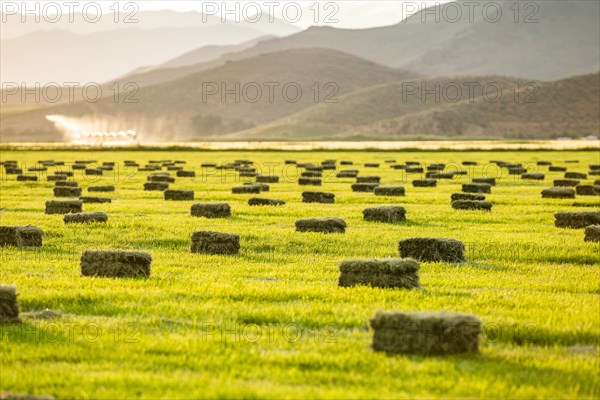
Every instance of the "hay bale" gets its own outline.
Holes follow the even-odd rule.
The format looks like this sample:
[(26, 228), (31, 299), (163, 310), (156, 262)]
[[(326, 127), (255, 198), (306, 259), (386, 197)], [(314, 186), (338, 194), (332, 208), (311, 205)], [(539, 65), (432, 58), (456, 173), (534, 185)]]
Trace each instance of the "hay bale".
[(37, 227), (30, 225), (25, 226), (0, 226), (0, 246), (30, 247), (41, 247), (44, 234), (44, 231)]
[(88, 176), (101, 176), (103, 175), (103, 171), (101, 169), (93, 168), (86, 168), (85, 171), (85, 175)]
[(406, 165), (402, 164), (394, 164), (396, 165), (392, 165), (389, 167), (395, 170), (404, 170), (408, 167)]
[(484, 193), (491, 194), (491, 185), (487, 183), (478, 183), (472, 182), (474, 183), (467, 183), (462, 185), (462, 191), (465, 193)]
[(107, 214), (103, 212), (89, 212), (73, 213), (65, 214), (63, 220), (65, 224), (72, 223), (79, 223), (96, 222), (103, 223), (107, 222), (108, 218)]
[(78, 199), (81, 200), (84, 204), (87, 203), (100, 203), (98, 204), (105, 203), (110, 203), (112, 202), (111, 198), (100, 197), (86, 196), (82, 196)]
[(173, 166), (168, 166), (167, 169), (169, 171), (176, 171), (176, 172), (184, 170), (182, 166), (178, 166), (172, 165)]
[(442, 163), (435, 163), (433, 164), (429, 164), (431, 165), (427, 166), (427, 171), (433, 171), (437, 172), (442, 171), (445, 169), (446, 165)]
[(344, 233), (347, 226), (346, 222), (342, 218), (334, 217), (323, 217), (319, 218), (311, 218), (299, 219), (295, 222), (296, 232), (310, 232), (333, 233)]
[(109, 277), (149, 277), (151, 273), (151, 266), (152, 258), (149, 252), (122, 250), (85, 250), (82, 255), (80, 260), (81, 274), (84, 276)]
[(526, 173), (521, 175), (521, 178), (525, 180), (544, 180), (545, 178), (545, 174), (541, 173), (533, 172), (535, 173)]
[(0, 286), (0, 323), (16, 323), (20, 322), (19, 313), (19, 309), (18, 305), (16, 287), (2, 284)]
[(345, 170), (338, 172), (336, 175), (337, 178), (356, 178), (358, 175), (358, 171), (356, 170)]
[(556, 187), (575, 187), (580, 184), (580, 180), (566, 179), (558, 179), (553, 181), (553, 185)]
[(240, 170), (239, 172), (239, 176), (242, 177), (256, 177), (258, 174), (256, 172), (244, 170)]
[(179, 177), (194, 177), (196, 176), (195, 171), (183, 170), (179, 170), (176, 172), (176, 176)]
[(563, 172), (567, 171), (567, 169), (566, 167), (558, 166), (550, 166), (548, 170), (552, 172)]
[(297, 164), (297, 161), (293, 160), (285, 160), (284, 163), (286, 165), (292, 165)]
[(68, 179), (68, 177), (63, 175), (51, 175), (47, 176), (47, 181), (50, 182), (54, 182)]
[(591, 170), (588, 175), (592, 176), (596, 176), (600, 175), (600, 170)]
[(110, 165), (102, 165), (96, 168), (99, 170), (104, 171), (112, 171), (114, 170), (114, 166)]
[(587, 174), (583, 173), (575, 172), (567, 172), (564, 174), (564, 178), (569, 179), (587, 179)]
[(576, 189), (576, 193), (577, 195), (590, 196), (600, 196), (600, 185), (578, 185), (574, 188)]
[(210, 231), (197, 231), (192, 234), (191, 240), (192, 242), (190, 251), (196, 253), (222, 255), (227, 255), (238, 254), (240, 247), (240, 235)]
[(472, 179), (472, 183), (482, 183), (487, 184), (491, 186), (496, 186), (496, 180), (495, 178), (485, 177), (480, 177), (478, 178), (474, 178)]
[(226, 218), (231, 216), (231, 208), (228, 203), (218, 202), (205, 202), (201, 203), (197, 203), (192, 205), (191, 210), (191, 215), (196, 217), (215, 218)]
[(408, 173), (423, 173), (424, 171), (425, 170), (421, 167), (411, 167), (407, 166), (405, 170), (407, 174)]
[(78, 187), (57, 186), (53, 188), (53, 192), (55, 197), (77, 197), (81, 196), (82, 190), (82, 189)]
[(91, 186), (86, 189), (90, 192), (114, 192), (115, 190), (115, 186), (113, 185), (99, 185), (97, 186)]
[(379, 186), (379, 184), (377, 183), (356, 183), (351, 185), (351, 188), (353, 192), (373, 192), (375, 188)]
[(60, 186), (67, 187), (78, 187), (78, 183), (74, 181), (56, 181), (55, 184), (56, 187)]
[(147, 191), (163, 191), (168, 189), (169, 188), (169, 184), (165, 182), (145, 182), (144, 185), (144, 190)]
[(492, 203), (488, 201), (474, 200), (456, 200), (451, 203), (452, 208), (460, 210), (482, 210), (491, 211), (492, 207)]
[(374, 188), (374, 194), (377, 196), (405, 196), (405, 188), (404, 186), (396, 185), (385, 185), (383, 186), (379, 186)]
[(600, 179), (594, 181), (594, 185), (600, 185)]
[(57, 171), (56, 170), (55, 175), (61, 175), (69, 177), (73, 177), (74, 175), (75, 174), (71, 171)]
[(265, 175), (257, 175), (256, 178), (256, 182), (259, 183), (278, 183), (280, 178), (277, 176), (271, 175), (273, 176)]
[(5, 171), (7, 175), (22, 175), (23, 173), (23, 172), (22, 168), (11, 168), (7, 166), (6, 168), (5, 166)]
[(257, 185), (243, 185), (241, 186), (233, 187), (232, 189), (232, 193), (235, 194), (260, 194), (261, 190), (261, 187)]
[(468, 193), (453, 193), (451, 196), (451, 202), (462, 200), (481, 201), (485, 200), (486, 199), (485, 195), (480, 194)]
[(419, 261), (428, 262), (450, 262), (457, 263), (465, 261), (464, 251), (465, 249), (464, 245), (460, 240), (445, 238), (408, 238), (400, 241), (398, 249), (401, 257), (406, 257), (413, 258)]
[(412, 181), (413, 187), (436, 187), (437, 185), (437, 181), (433, 179), (423, 179), (419, 180), (414, 180)]
[(464, 161), (463, 160), (462, 165), (467, 166), (477, 166), (478, 164), (478, 162), (474, 161)]
[(554, 215), (555, 217), (555, 226), (561, 228), (570, 228), (575, 229), (584, 228), (591, 225), (596, 225), (600, 224), (600, 212), (559, 212)]
[(341, 162), (340, 160), (340, 165), (353, 165), (353, 161), (347, 160), (342, 160)]
[(163, 192), (164, 194), (164, 199), (167, 200), (179, 201), (194, 200), (194, 191), (192, 190), (180, 190), (168, 189)]
[(363, 176), (361, 177), (357, 177), (356, 179), (356, 183), (380, 183), (381, 177), (377, 176)]
[(331, 204), (335, 203), (335, 194), (333, 193), (313, 191), (306, 191), (302, 193), (302, 203), (314, 203)]
[(86, 164), (80, 164), (76, 163), (71, 166), (72, 170), (82, 170), (86, 169)]
[(552, 162), (550, 161), (537, 161), (536, 165), (537, 164), (539, 166), (551, 166), (552, 164)]
[(42, 172), (47, 171), (47, 167), (41, 166), (43, 167), (31, 167), (26, 170), (29, 172)]
[(378, 163), (366, 163), (363, 165), (367, 168), (379, 168), (380, 164)]
[(205, 162), (201, 164), (201, 167), (206, 168), (213, 168), (217, 166), (217, 163), (211, 162)]
[(585, 228), (585, 234), (584, 241), (587, 242), (600, 242), (600, 225), (590, 225)]
[(566, 160), (565, 163), (579, 163), (579, 160), (574, 160), (575, 159), (571, 160)]
[(576, 197), (575, 194), (575, 190), (571, 188), (565, 187), (553, 187), (542, 190), (541, 195), (542, 193), (542, 198), (567, 198), (571, 199)]
[(320, 186), (322, 185), (322, 181), (320, 178), (300, 177), (298, 181), (299, 185), (303, 185), (306, 186), (310, 185), (315, 186)]
[(286, 205), (285, 201), (277, 199), (259, 198), (250, 198), (248, 201), (248, 205), (251, 206), (273, 206)]
[(528, 172), (526, 168), (520, 167), (517, 167), (513, 168), (509, 168), (509, 175), (522, 175), (527, 173)]
[(261, 192), (268, 192), (270, 191), (270, 187), (269, 185), (265, 183), (251, 182), (245, 182), (247, 183), (243, 183), (243, 185), (248, 186), (255, 186), (259, 187)]
[(38, 177), (33, 175), (17, 175), (16, 180), (19, 181), (38, 181)]
[(394, 163), (398, 162), (394, 159), (389, 159), (385, 160), (385, 163)]
[(175, 182), (175, 178), (167, 175), (156, 175), (152, 174), (148, 176), (147, 180), (150, 182), (174, 183)]
[(375, 207), (371, 207), (363, 209), (363, 216), (364, 220), (368, 221), (372, 221), (392, 223), (406, 220), (406, 211), (404, 207), (400, 206), (379, 206)]
[(82, 200), (50, 200), (45, 202), (45, 214), (61, 214), (81, 212), (82, 210)]
[(374, 330), (372, 350), (385, 352), (391, 354), (442, 355), (464, 353), (479, 353), (479, 336), (482, 332), (482, 326), (480, 320), (474, 315), (453, 313), (409, 312), (378, 312), (369, 323)]
[(589, 167), (590, 170), (600, 170), (600, 164), (590, 164)]
[(372, 259), (344, 260), (339, 264), (340, 273), (338, 285), (342, 287), (349, 287), (360, 285), (383, 288), (394, 288), (411, 289), (419, 287), (419, 263), (415, 260), (408, 258), (404, 259), (400, 258), (387, 258), (383, 259)]
[(305, 171), (301, 173), (301, 177), (308, 178), (318, 178), (322, 177), (322, 172), (320, 171)]
[(421, 162), (417, 161), (406, 161), (405, 164), (411, 166), (421, 165)]
[(453, 179), (455, 174), (454, 172), (448, 172), (444, 173), (436, 172), (427, 172), (426, 174), (426, 178), (429, 179)]

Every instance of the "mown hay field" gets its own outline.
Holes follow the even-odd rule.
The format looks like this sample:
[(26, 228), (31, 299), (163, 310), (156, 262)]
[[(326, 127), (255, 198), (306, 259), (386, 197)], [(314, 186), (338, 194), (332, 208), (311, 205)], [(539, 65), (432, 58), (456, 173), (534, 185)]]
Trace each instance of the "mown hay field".
[[(541, 198), (541, 191), (565, 175), (534, 164), (543, 159), (577, 172), (588, 172), (588, 165), (599, 163), (598, 151), (335, 152), (223, 151), (2, 151), (2, 160), (17, 160), (27, 168), (46, 158), (66, 162), (65, 166), (48, 168), (48, 175), (78, 160), (115, 161), (115, 169), (100, 176), (86, 176), (78, 169), (72, 177), (89, 197), (87, 186), (115, 185), (115, 191), (98, 195), (113, 198), (111, 203), (84, 203), (83, 212), (101, 211), (109, 215), (106, 223), (64, 224), (62, 215), (44, 215), (45, 201), (53, 199), (53, 186), (39, 171), (40, 182), (17, 182), (15, 175), (2, 174), (0, 201), (2, 225), (35, 225), (45, 232), (42, 248), (1, 247), (0, 283), (17, 285), (22, 324), (1, 324), (1, 392), (90, 399), (141, 398), (412, 398), (453, 397), (504, 398), (594, 398), (600, 396), (599, 359), (600, 319), (600, 243), (584, 242), (584, 229), (555, 228), (554, 213), (561, 211), (599, 211), (600, 197), (578, 196), (574, 199)], [(369, 321), (379, 311), (443, 311), (473, 314), (481, 319), (483, 329), (479, 354), (443, 356), (390, 356), (371, 349), (373, 334)], [(465, 243), (467, 261), (461, 264), (420, 262), (420, 288), (412, 290), (338, 286), (339, 264), (344, 259), (398, 257), (398, 241), (413, 237), (455, 238)], [(152, 257), (150, 278), (81, 277), (79, 261), (83, 251), (104, 249), (148, 251)], [(148, 173), (123, 165), (131, 159), (143, 166), (151, 160), (185, 160), (184, 170), (194, 170), (196, 177), (177, 177), (170, 189), (194, 190), (194, 201), (165, 201), (161, 191), (143, 191)], [(227, 163), (238, 159), (252, 160), (263, 175), (275, 174), (281, 178), (262, 194), (232, 194), (231, 189), (255, 178), (241, 178), (233, 171), (199, 166), (203, 163)], [(467, 175), (438, 180), (437, 187), (413, 187), (410, 181), (426, 177), (390, 168), (387, 159), (449, 164), (468, 171)], [(493, 175), (498, 183), (485, 198), (493, 203), (492, 211), (452, 209), (449, 198), (473, 178)], [(191, 233), (201, 230), (240, 234), (240, 252), (235, 255), (191, 254)], [(359, 169), (359, 176), (380, 176), (382, 185), (405, 185), (406, 197), (391, 197), (351, 191), (354, 178), (334, 178), (340, 169)], [(339, 216), (348, 223), (344, 235), (294, 231), (296, 219)], [(322, 187), (299, 186), (300, 170), (284, 160), (318, 163), (335, 158), (338, 170), (324, 170)], [(392, 223), (363, 221), (363, 208), (395, 204), (406, 208), (406, 220)], [(215, 219), (190, 216), (190, 207), (197, 202), (227, 202), (231, 207), (232, 217)], [(530, 171), (546, 173), (544, 181), (524, 180), (491, 163), (490, 159), (521, 163)], [(301, 203), (303, 190), (335, 192), (335, 204)], [(248, 206), (251, 196), (285, 200), (282, 206)], [(466, 159), (480, 162), (478, 166), (461, 166)], [(339, 166), (340, 160), (353, 160), (354, 166)], [(363, 163), (380, 163), (380, 168), (365, 168)], [(581, 183), (591, 184), (597, 177), (590, 176)]]

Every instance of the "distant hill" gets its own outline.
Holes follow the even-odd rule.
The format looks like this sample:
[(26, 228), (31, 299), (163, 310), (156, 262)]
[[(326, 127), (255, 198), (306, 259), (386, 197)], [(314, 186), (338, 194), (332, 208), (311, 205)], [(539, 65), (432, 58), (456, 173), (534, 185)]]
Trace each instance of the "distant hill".
[[(416, 73), (386, 67), (343, 53), (326, 49), (315, 48), (311, 49), (297, 49), (267, 54), (235, 62), (231, 62), (219, 67), (185, 76), (179, 79), (143, 88), (135, 95), (139, 103), (131, 104), (118, 103), (109, 97), (95, 103), (82, 102), (55, 106), (5, 117), (3, 122), (2, 140), (8, 140), (12, 137), (22, 140), (49, 136), (58, 137), (58, 131), (45, 119), (45, 115), (56, 114), (74, 118), (84, 128), (88, 126), (98, 129), (114, 130), (135, 129), (143, 135), (144, 140), (190, 140), (237, 131), (276, 120), (303, 110), (330, 97), (334, 99), (359, 89), (388, 82), (417, 77)], [(238, 103), (232, 94), (223, 99), (219, 94), (203, 96), (207, 84), (214, 84), (219, 91), (222, 84), (230, 90), (239, 84), (241, 94), (243, 86), (250, 89)], [(287, 100), (282, 88), (288, 85)], [(256, 87), (263, 92), (257, 97)], [(271, 92), (268, 83), (275, 84)]]
[[(297, 140), (385, 139), (452, 137), (491, 138), (553, 138), (568, 136), (600, 135), (600, 72), (553, 82), (528, 82), (516, 79), (497, 77), (473, 77), (426, 79), (407, 82), (393, 82), (353, 92), (341, 97), (338, 104), (320, 104), (296, 114), (263, 126), (225, 136), (228, 140), (275, 139), (293, 138)], [(436, 84), (440, 85), (436, 93), (448, 93), (436, 99), (433, 94), (423, 95), (422, 88), (433, 90)], [(451, 85), (459, 85), (461, 97), (457, 96)], [(481, 92), (482, 87), (487, 87), (485, 96)], [(466, 83), (474, 87), (470, 92)]]
[(362, 30), (337, 29), (330, 27), (313, 27), (299, 33), (282, 38), (264, 41), (249, 49), (225, 55), (217, 62), (211, 62), (211, 67), (229, 60), (237, 60), (264, 53), (294, 48), (320, 47), (338, 50), (388, 66), (417, 71), (423, 75), (440, 76), (467, 75), (501, 75), (542, 80), (552, 80), (594, 72), (600, 69), (600, 35), (594, 34), (600, 31), (600, 0), (546, 1), (537, 0), (519, 3), (521, 8), (515, 24), (515, 0), (493, 2), (501, 6), (502, 17), (494, 24), (488, 15), (484, 16), (481, 4), (475, 10), (472, 23), (467, 7), (462, 5), (462, 18), (455, 22), (439, 16), (436, 22), (436, 14), (441, 16), (451, 12), (444, 9), (444, 4), (422, 11), (395, 25)]

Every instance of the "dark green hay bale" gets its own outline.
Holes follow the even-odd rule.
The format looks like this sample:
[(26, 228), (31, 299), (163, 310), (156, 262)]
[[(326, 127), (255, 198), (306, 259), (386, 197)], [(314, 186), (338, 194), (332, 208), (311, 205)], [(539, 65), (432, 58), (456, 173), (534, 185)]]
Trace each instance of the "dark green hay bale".
[(408, 173), (423, 173), (424, 171), (425, 170), (421, 167), (410, 167), (406, 166), (408, 167), (404, 170)]
[(477, 166), (478, 164), (478, 162), (474, 161), (464, 161), (463, 160), (462, 165), (467, 166)]
[(600, 175), (600, 170), (591, 170), (588, 175), (591, 176), (596, 176)]
[(445, 238), (408, 238), (400, 241), (398, 249), (401, 257), (406, 257), (413, 258), (419, 261), (428, 262), (446, 262), (459, 263), (465, 261), (464, 251), (465, 249), (464, 245), (460, 240)]
[(311, 218), (299, 219), (295, 222), (296, 232), (309, 232), (332, 233), (344, 233), (347, 226), (346, 222), (342, 218), (334, 217), (323, 217), (319, 218)]
[(577, 185), (575, 189), (576, 189), (576, 193), (577, 195), (590, 196), (600, 196), (600, 185)]
[(151, 175), (146, 179), (150, 182), (175, 183), (175, 178), (170, 176), (164, 175)]
[(492, 203), (488, 201), (474, 200), (456, 200), (451, 203), (452, 208), (460, 210), (482, 210), (491, 211), (492, 207)]
[(192, 243), (190, 251), (193, 253), (211, 254), (220, 255), (229, 255), (238, 254), (240, 249), (240, 235), (210, 231), (197, 231), (192, 234), (191, 239)]
[(562, 166), (550, 166), (548, 170), (552, 172), (563, 172), (567, 171), (567, 168)]
[(145, 182), (144, 185), (144, 190), (147, 191), (163, 191), (169, 188), (169, 184), (165, 182)]
[(232, 193), (235, 194), (260, 194), (261, 190), (261, 187), (257, 185), (243, 185), (241, 186), (233, 187), (232, 189)]
[(85, 170), (86, 168), (86, 164), (74, 164), (71, 166), (72, 170)]
[(56, 170), (55, 175), (61, 175), (69, 177), (73, 177), (74, 175), (75, 174), (71, 171), (57, 171)]
[(82, 196), (79, 198), (84, 204), (87, 203), (110, 203), (112, 202), (111, 198), (100, 197), (86, 196)]
[(315, 166), (311, 163), (298, 163), (295, 165), (299, 168), (306, 168), (313, 167)]
[(319, 172), (323, 172), (324, 169), (323, 166), (317, 166), (311, 165), (307, 167), (306, 166), (306, 171)]
[(406, 211), (404, 207), (400, 206), (378, 206), (376, 207), (371, 207), (363, 209), (363, 216), (364, 220), (369, 221), (392, 223), (406, 220)]
[(580, 184), (580, 180), (568, 179), (558, 179), (553, 181), (553, 185), (556, 187), (575, 187)]
[(480, 177), (478, 178), (474, 178), (472, 179), (472, 183), (482, 183), (487, 184), (491, 186), (496, 186), (496, 180), (495, 178), (485, 177)]
[(427, 167), (427, 171), (435, 171), (437, 172), (442, 171), (445, 169), (446, 165), (437, 163), (438, 164), (432, 164), (428, 166)]
[(349, 287), (360, 285), (383, 288), (394, 288), (411, 289), (419, 287), (419, 263), (415, 260), (408, 258), (404, 259), (400, 258), (384, 258), (380, 259), (343, 260), (339, 265), (340, 273), (338, 285), (342, 287)]
[(367, 168), (379, 168), (380, 164), (378, 163), (366, 163), (363, 165)]
[(115, 190), (115, 186), (113, 185), (100, 185), (96, 186), (91, 186), (87, 188), (88, 192), (114, 192)]
[(481, 201), (485, 200), (486, 199), (485, 195), (481, 194), (467, 193), (453, 193), (451, 196), (451, 202), (462, 200)]
[(310, 191), (306, 191), (302, 193), (302, 203), (316, 203), (331, 204), (335, 203), (335, 194), (327, 192)]
[(114, 170), (114, 166), (110, 165), (102, 165), (96, 168), (99, 170), (102, 171), (112, 171)]
[(18, 175), (16, 179), (18, 181), (38, 181), (38, 177), (33, 175)]
[(583, 173), (575, 172), (567, 172), (564, 174), (564, 178), (569, 179), (587, 179), (587, 174)]
[(324, 164), (322, 165), (323, 169), (324, 170), (335, 170), (337, 168), (335, 164)]
[(63, 220), (65, 224), (72, 223), (84, 223), (93, 222), (104, 223), (108, 221), (108, 217), (106, 213), (97, 211), (99, 212), (89, 212), (73, 213), (65, 214)]
[(405, 188), (404, 186), (396, 185), (389, 185), (385, 186), (379, 186), (375, 188), (374, 189), (374, 194), (377, 196), (405, 196)]
[(353, 165), (353, 161), (347, 160), (342, 160), (341, 162), (340, 160), (340, 165)]
[(536, 165), (541, 166), (551, 166), (552, 164), (552, 162), (550, 161), (537, 161)]
[(31, 167), (27, 169), (30, 172), (40, 172), (47, 171), (47, 167)]
[(183, 167), (181, 166), (170, 166), (166, 168), (168, 169), (166, 170), (170, 171), (174, 171), (178, 172), (183, 170)]
[(45, 214), (61, 214), (81, 212), (82, 210), (82, 200), (50, 200), (45, 202)]
[(467, 183), (462, 185), (462, 191), (465, 193), (485, 193), (490, 194), (491, 192), (491, 185), (487, 183), (478, 183), (472, 182), (474, 183)]
[(103, 175), (103, 171), (100, 169), (90, 168), (86, 168), (85, 171), (85, 175), (90, 176), (101, 176)]
[(164, 194), (164, 199), (166, 200), (179, 201), (194, 200), (194, 191), (192, 190), (178, 190), (168, 189), (163, 192)]
[(30, 247), (41, 247), (44, 235), (44, 231), (37, 227), (29, 225), (25, 226), (0, 226), (0, 246)]
[(567, 187), (553, 187), (542, 190), (541, 195), (542, 193), (542, 198), (567, 198), (571, 199), (576, 197), (575, 194), (575, 190), (571, 188)]
[(9, 175), (22, 175), (23, 173), (23, 172), (22, 168), (12, 168), (6, 167), (5, 170), (6, 174)]
[(406, 165), (400, 164), (395, 164), (397, 165), (392, 165), (389, 167), (395, 170), (404, 170), (408, 167)]
[(180, 170), (176, 172), (176, 176), (179, 177), (194, 177), (196, 176), (195, 171), (181, 170)]
[(55, 197), (77, 197), (81, 196), (82, 190), (82, 189), (78, 187), (57, 186), (53, 188), (53, 192)]
[(336, 175), (337, 178), (356, 178), (358, 175), (358, 171), (356, 170), (345, 170), (338, 172)]
[(532, 173), (526, 173), (521, 175), (521, 178), (525, 180), (544, 180), (545, 178), (545, 174), (536, 172)]
[(240, 170), (239, 172), (239, 176), (242, 177), (256, 177), (258, 174), (255, 172), (250, 171), (246, 171)]
[(579, 163), (579, 160), (566, 160), (565, 163)]
[(113, 161), (109, 161), (107, 162), (102, 162), (102, 165), (105, 166), (110, 166), (114, 167), (116, 164), (117, 163)]
[(110, 277), (149, 277), (151, 273), (151, 267), (152, 257), (150, 253), (141, 251), (119, 250), (85, 250), (82, 255), (80, 260), (81, 274), (85, 276)]
[(386, 162), (384, 163), (394, 163), (398, 162), (394, 159), (389, 159), (384, 161)]
[(50, 182), (54, 182), (62, 180), (67, 180), (68, 178), (67, 176), (61, 175), (49, 175), (51, 176), (47, 176), (47, 181)]
[(177, 164), (185, 164), (188, 163), (184, 160), (175, 160), (174, 163)]
[(363, 176), (361, 177), (357, 177), (356, 179), (356, 183), (380, 183), (381, 177), (379, 176)]
[(265, 183), (251, 182), (245, 182), (247, 183), (243, 183), (243, 185), (248, 186), (255, 186), (259, 187), (261, 192), (268, 192), (270, 191), (270, 187), (269, 185)]
[(285, 165), (293, 165), (298, 163), (294, 160), (286, 160), (284, 161)]
[(207, 168), (212, 167), (216, 167), (217, 165), (216, 163), (212, 162), (206, 162), (201, 164), (201, 167)]
[(600, 170), (600, 164), (590, 164), (589, 167), (590, 170)]
[(304, 177), (300, 177), (298, 181), (299, 185), (308, 186), (312, 185), (313, 186), (321, 186), (322, 184), (322, 180), (319, 178), (314, 178)]
[(231, 208), (229, 204), (221, 202), (205, 202), (201, 203), (197, 203), (192, 205), (191, 210), (191, 215), (196, 217), (215, 218), (226, 218), (231, 216)]
[(470, 314), (419, 312), (377, 312), (370, 324), (374, 331), (372, 350), (385, 352), (389, 354), (440, 355), (467, 353), (479, 353), (479, 337), (482, 332), (482, 325), (478, 318)]
[(468, 171), (464, 170), (457, 170), (452, 172), (455, 175), (468, 175)]
[(437, 181), (433, 179), (425, 179), (421, 180), (414, 180), (412, 181), (413, 187), (436, 187), (437, 185)]
[(272, 176), (258, 175), (256, 178), (256, 182), (261, 183), (278, 183), (279, 181), (279, 177), (277, 176)]
[(510, 168), (509, 171), (509, 175), (522, 175), (527, 173), (528, 172), (526, 168), (518, 167), (514, 168)]
[(587, 242), (600, 242), (600, 225), (590, 225), (585, 228), (585, 234), (584, 241)]
[(20, 322), (19, 313), (19, 308), (17, 298), (18, 295), (16, 291), (16, 287), (2, 284), (0, 286), (0, 323), (16, 323)]
[(351, 188), (353, 192), (373, 192), (375, 188), (379, 186), (379, 184), (377, 183), (356, 183), (351, 185)]
[(452, 179), (454, 178), (454, 174), (453, 172), (441, 173), (432, 172), (428, 172), (427, 174), (426, 172), (426, 178), (431, 179)]
[(275, 206), (286, 205), (285, 201), (277, 199), (259, 198), (250, 198), (248, 201), (248, 205), (251, 206)]
[(143, 172), (148, 171), (156, 171), (161, 169), (161, 167), (156, 165), (148, 165), (146, 166), (137, 168), (139, 169), (137, 170)]
[(78, 183), (74, 181), (56, 181), (55, 184), (56, 187), (60, 187), (58, 186), (65, 187), (78, 187)]
[(422, 164), (418, 161), (406, 161), (405, 164), (408, 165), (413, 166), (417, 165), (421, 165)]
[(594, 181), (594, 185), (600, 185), (600, 179)]
[(301, 173), (301, 177), (306, 178), (318, 178), (322, 177), (322, 172), (318, 171), (305, 171)]
[(600, 224), (600, 212), (559, 212), (554, 215), (555, 217), (555, 226), (561, 228), (568, 228), (577, 229), (584, 228), (591, 225), (596, 225)]

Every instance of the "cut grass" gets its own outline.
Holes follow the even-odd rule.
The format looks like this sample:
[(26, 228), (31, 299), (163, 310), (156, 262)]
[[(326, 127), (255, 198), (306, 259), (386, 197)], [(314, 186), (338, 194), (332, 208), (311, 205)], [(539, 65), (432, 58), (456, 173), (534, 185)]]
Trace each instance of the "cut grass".
[[(53, 182), (23, 183), (3, 174), (0, 201), (2, 225), (36, 225), (46, 232), (42, 249), (1, 248), (0, 283), (17, 285), (21, 312), (49, 309), (62, 312), (61, 318), (46, 320), (23, 316), (23, 325), (2, 325), (0, 384), (2, 392), (54, 395), (58, 398), (415, 398), (448, 397), (515, 398), (587, 398), (600, 396), (599, 361), (600, 317), (600, 244), (583, 242), (583, 230), (554, 228), (554, 213), (561, 211), (589, 211), (600, 208), (596, 199), (585, 199), (592, 207), (572, 206), (583, 199), (542, 199), (539, 191), (564, 173), (547, 171), (544, 182), (521, 181), (504, 171), (488, 200), (495, 204), (491, 213), (452, 210), (449, 199), (472, 175), (439, 181), (437, 188), (413, 188), (410, 181), (421, 177), (387, 167), (383, 161), (392, 157), (400, 162), (415, 158), (425, 163), (478, 161), (480, 166), (465, 168), (479, 176), (491, 158), (527, 164), (546, 159), (559, 166), (569, 159), (580, 159), (580, 164), (568, 164), (570, 171), (586, 172), (588, 165), (598, 163), (598, 152), (429, 152), (413, 153), (365, 152), (178, 152), (2, 151), (2, 160), (15, 159), (32, 166), (38, 159), (116, 161), (115, 171), (106, 171), (103, 177), (85, 176), (77, 170), (75, 178), (84, 189), (92, 185), (116, 185), (111, 204), (84, 204), (84, 211), (105, 211), (110, 217), (106, 224), (63, 225), (62, 215), (44, 215), (44, 202), (52, 197)], [(378, 310), (465, 312), (479, 316), (484, 326), (480, 355), (443, 357), (387, 356), (371, 351), (372, 332), (367, 323)], [(347, 258), (397, 257), (398, 240), (411, 237), (451, 237), (465, 242), (466, 264), (421, 263), (421, 289), (406, 291), (364, 287), (338, 288), (339, 262)], [(322, 190), (336, 194), (336, 204), (303, 204), (295, 167), (283, 165), (287, 158), (305, 162), (351, 159), (363, 175), (378, 174), (385, 185), (405, 185), (407, 197), (397, 198), (350, 191), (354, 179), (335, 179), (336, 170), (324, 175)], [(196, 170), (196, 178), (177, 178), (172, 188), (195, 190), (196, 200), (229, 202), (233, 216), (222, 221), (190, 217), (190, 202), (165, 202), (161, 192), (143, 192), (146, 174), (122, 166), (127, 158), (143, 165), (153, 158), (187, 160), (186, 170)], [(141, 250), (152, 253), (152, 276), (146, 279), (116, 279), (80, 277), (79, 260), (82, 250), (111, 248)], [(281, 207), (251, 207), (246, 202), (251, 195), (233, 195), (230, 189), (252, 179), (238, 179), (233, 172), (199, 168), (202, 162), (230, 162), (236, 159), (254, 159), (268, 175), (268, 162), (279, 162), (272, 173), (281, 177), (280, 183), (272, 184), (268, 196), (287, 202)], [(190, 254), (190, 234), (198, 229), (241, 234), (241, 251), (235, 256)], [(294, 220), (331, 215), (341, 216), (349, 224), (344, 236), (294, 232)], [(364, 207), (396, 203), (407, 209), (407, 221), (383, 225), (362, 220)], [(380, 162), (376, 171), (361, 166), (366, 162)]]

